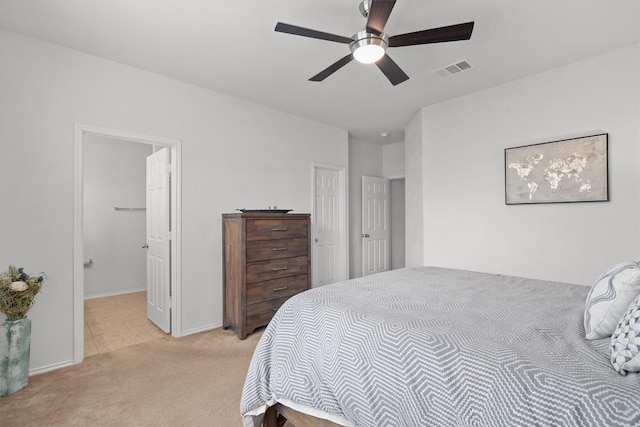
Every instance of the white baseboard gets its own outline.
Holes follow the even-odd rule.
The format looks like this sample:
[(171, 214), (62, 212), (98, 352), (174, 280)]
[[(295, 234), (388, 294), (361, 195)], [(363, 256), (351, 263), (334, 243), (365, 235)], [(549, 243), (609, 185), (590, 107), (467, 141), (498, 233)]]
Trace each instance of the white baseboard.
[[(75, 363), (71, 360), (57, 363), (50, 365), (33, 369), (29, 371), (29, 376), (37, 375), (41, 374), (66, 367), (73, 366)], [(211, 324), (201, 327), (181, 332), (183, 333), (179, 336), (185, 336), (207, 331), (215, 329), (222, 327), (222, 323), (218, 323), (216, 324)], [(113, 294), (112, 295), (124, 294), (127, 293), (137, 292), (140, 290), (132, 290)], [(84, 299), (96, 298), (99, 296), (92, 296), (91, 297), (87, 297)], [(107, 295), (100, 295), (103, 296), (109, 296)]]
[(95, 294), (89, 295), (85, 295), (84, 299), (86, 300), (91, 299), (120, 295), (139, 292), (144, 291), (146, 291), (146, 287), (141, 287), (143, 288), (134, 288), (117, 291), (111, 292), (106, 292)]
[(180, 336), (185, 336), (194, 334), (211, 330), (216, 329), (222, 327), (222, 323), (219, 323), (215, 324), (211, 324), (201, 327), (184, 331), (183, 330)]
[(72, 360), (70, 361), (61, 362), (46, 366), (38, 368), (33, 369), (29, 371), (29, 376), (37, 375), (41, 374), (55, 370), (67, 367), (74, 365), (74, 363)]

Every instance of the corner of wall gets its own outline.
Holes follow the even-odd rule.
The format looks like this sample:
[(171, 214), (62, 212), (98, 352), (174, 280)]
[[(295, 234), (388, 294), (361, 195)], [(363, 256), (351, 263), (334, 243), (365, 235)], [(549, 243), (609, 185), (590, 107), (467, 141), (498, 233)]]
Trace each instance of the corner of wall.
[(420, 110), (409, 123), (405, 130), (404, 156), (405, 160), (405, 190), (406, 196), (405, 201), (406, 211), (405, 251), (406, 267), (424, 265), (424, 221), (423, 168), (422, 147), (423, 129), (422, 110)]

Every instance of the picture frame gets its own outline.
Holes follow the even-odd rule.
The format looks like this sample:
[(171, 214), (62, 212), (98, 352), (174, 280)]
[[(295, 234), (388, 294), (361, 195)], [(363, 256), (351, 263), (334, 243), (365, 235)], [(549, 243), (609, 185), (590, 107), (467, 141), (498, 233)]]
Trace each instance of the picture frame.
[(592, 135), (510, 148), (505, 148), (505, 205), (585, 202), (596, 202), (609, 201), (608, 174), (608, 133)]

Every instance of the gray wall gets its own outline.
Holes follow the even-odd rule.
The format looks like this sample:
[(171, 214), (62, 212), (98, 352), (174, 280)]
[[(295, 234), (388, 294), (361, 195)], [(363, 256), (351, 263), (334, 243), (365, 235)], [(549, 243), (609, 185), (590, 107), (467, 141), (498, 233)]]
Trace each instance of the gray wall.
[[(114, 211), (113, 207), (145, 207), (146, 201), (146, 157), (152, 153), (153, 147), (147, 144), (129, 142), (89, 135), (85, 137), (84, 152), (84, 241), (85, 259), (91, 259), (93, 263), (85, 267), (85, 297), (100, 296), (121, 293), (134, 290), (144, 290), (146, 282), (146, 268), (145, 251), (140, 246), (145, 242), (146, 228), (146, 211)], [(117, 279), (113, 278), (117, 271)]]
[[(421, 113), (424, 214), (424, 262), (428, 264), (591, 285), (600, 273), (615, 262), (638, 259), (640, 252), (640, 187), (639, 82), (638, 45), (630, 47), (422, 109)], [(604, 132), (609, 133), (609, 202), (506, 206), (504, 200), (504, 148)], [(407, 173), (407, 193), (413, 191)]]
[(383, 176), (388, 179), (403, 178), (405, 177), (405, 144), (403, 140), (402, 142), (387, 144), (382, 146), (383, 166)]

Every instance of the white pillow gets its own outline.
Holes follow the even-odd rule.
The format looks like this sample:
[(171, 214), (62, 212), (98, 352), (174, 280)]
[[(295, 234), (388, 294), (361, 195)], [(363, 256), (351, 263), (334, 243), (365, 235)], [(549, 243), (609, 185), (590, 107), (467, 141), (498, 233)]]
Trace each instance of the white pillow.
[(601, 275), (591, 289), (586, 301), (584, 317), (585, 335), (587, 340), (605, 338), (611, 335), (630, 304), (640, 292), (640, 266), (638, 262), (624, 262), (613, 266)]
[(615, 370), (624, 376), (629, 372), (640, 372), (640, 295), (638, 295), (630, 305), (611, 336), (611, 362)]

